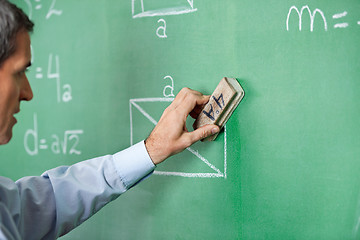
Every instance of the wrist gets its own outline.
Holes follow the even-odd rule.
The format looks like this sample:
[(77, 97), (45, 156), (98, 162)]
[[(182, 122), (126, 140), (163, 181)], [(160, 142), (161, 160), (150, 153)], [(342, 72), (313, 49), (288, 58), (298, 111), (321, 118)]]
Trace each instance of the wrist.
[(160, 151), (156, 145), (157, 144), (153, 141), (152, 141), (151, 137), (149, 137), (143, 142), (145, 143), (145, 147), (149, 155), (152, 162), (156, 165), (160, 163), (166, 159), (160, 155)]

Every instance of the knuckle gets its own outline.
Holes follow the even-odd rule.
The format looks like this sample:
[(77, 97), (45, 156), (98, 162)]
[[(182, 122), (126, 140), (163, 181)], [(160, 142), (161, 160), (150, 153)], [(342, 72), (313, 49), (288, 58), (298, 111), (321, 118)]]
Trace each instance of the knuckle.
[(191, 89), (187, 87), (185, 87), (181, 89), (181, 92), (189, 92)]
[(207, 137), (208, 133), (205, 129), (202, 129), (200, 132), (200, 138), (202, 139), (206, 137)]
[(189, 89), (187, 89), (183, 91), (183, 95), (186, 97), (191, 96), (191, 93)]
[(192, 92), (192, 90), (190, 88), (186, 87), (185, 87), (180, 91), (181, 95), (185, 98), (189, 98), (188, 97), (193, 95)]

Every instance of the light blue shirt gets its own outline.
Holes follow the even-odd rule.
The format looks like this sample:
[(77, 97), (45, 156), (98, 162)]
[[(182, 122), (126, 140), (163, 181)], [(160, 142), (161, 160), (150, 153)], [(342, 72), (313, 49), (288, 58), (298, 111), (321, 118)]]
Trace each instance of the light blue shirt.
[(148, 154), (143, 141), (131, 147), (115, 154), (96, 158), (78, 163), (71, 166), (63, 166), (45, 172), (42, 176), (34, 177), (26, 177), (14, 182), (6, 177), (0, 177), (0, 239), (54, 239), (72, 230), (94, 214), (105, 205), (116, 198), (153, 172), (155, 167)]

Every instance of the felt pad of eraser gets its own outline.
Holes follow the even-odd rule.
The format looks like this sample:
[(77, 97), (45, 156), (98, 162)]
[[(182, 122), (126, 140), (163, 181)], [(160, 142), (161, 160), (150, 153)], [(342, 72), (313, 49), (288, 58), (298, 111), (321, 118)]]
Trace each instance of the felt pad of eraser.
[[(210, 124), (215, 124), (222, 128), (226, 123), (229, 118), (242, 99), (244, 95), (244, 91), (238, 81), (234, 78), (228, 78), (224, 77), (220, 82), (216, 88), (211, 96), (209, 101), (204, 107), (199, 115), (193, 124), (193, 128), (196, 129), (205, 125)], [(211, 141), (215, 140), (218, 134), (216, 134), (203, 139)]]

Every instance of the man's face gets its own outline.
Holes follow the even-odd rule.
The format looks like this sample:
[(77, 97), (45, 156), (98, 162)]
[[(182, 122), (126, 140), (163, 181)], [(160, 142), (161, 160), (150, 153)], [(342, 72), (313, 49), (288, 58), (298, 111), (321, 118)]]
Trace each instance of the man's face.
[(12, 129), (17, 121), (13, 115), (20, 111), (20, 102), (24, 100), (27, 101), (32, 100), (33, 94), (29, 83), (24, 71), (30, 66), (31, 62), (30, 37), (26, 31), (19, 31), (16, 36), (16, 50), (3, 64), (0, 68), (0, 144), (5, 144), (9, 142), (12, 136)]

